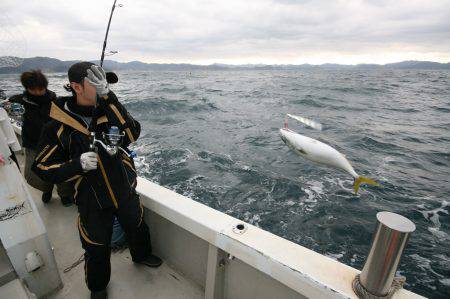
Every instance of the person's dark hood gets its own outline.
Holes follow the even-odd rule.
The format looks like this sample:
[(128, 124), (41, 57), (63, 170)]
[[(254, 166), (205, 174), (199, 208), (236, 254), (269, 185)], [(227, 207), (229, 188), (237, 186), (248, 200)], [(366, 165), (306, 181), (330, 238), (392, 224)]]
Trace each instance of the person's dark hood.
[(23, 96), (23, 98), (25, 102), (31, 102), (39, 105), (46, 104), (47, 104), (56, 98), (56, 97), (55, 93), (47, 89), (44, 95), (40, 96), (33, 95), (28, 92), (29, 91), (24, 91)]

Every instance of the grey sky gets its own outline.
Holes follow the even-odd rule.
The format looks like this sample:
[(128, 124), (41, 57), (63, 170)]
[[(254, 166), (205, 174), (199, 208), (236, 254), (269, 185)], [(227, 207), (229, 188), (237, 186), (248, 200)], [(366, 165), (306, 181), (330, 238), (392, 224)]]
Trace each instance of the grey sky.
[[(229, 63), (385, 63), (411, 59), (450, 62), (450, 1), (418, 1), (414, 0), (378, 1), (349, 0), (345, 1), (271, 0), (161, 0), (155, 1), (123, 0), (124, 7), (116, 9), (110, 34), (108, 49), (120, 51), (112, 58), (119, 61), (139, 60), (148, 62)], [(0, 55), (48, 56), (63, 59), (99, 59), (108, 16), (113, 1), (108, 0), (48, 1), (28, 1), (2, 0), (0, 15)]]

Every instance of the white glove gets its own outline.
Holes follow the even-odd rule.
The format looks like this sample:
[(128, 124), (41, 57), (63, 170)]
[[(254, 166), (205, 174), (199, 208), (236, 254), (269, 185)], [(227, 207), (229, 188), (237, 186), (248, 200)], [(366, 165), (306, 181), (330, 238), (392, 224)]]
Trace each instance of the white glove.
[(92, 65), (90, 69), (87, 70), (87, 79), (90, 84), (94, 86), (98, 95), (101, 96), (107, 95), (109, 91), (109, 86), (106, 79), (106, 75), (105, 72), (102, 67), (96, 65)]
[(97, 157), (97, 153), (93, 152), (86, 152), (82, 154), (81, 153), (80, 160), (81, 166), (84, 172), (97, 169), (97, 164), (98, 162)]

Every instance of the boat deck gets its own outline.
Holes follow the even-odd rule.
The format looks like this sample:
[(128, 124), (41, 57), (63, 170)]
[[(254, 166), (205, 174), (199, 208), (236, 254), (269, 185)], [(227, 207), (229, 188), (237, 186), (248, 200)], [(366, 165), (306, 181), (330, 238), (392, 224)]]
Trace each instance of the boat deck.
[[(111, 260), (112, 274), (108, 289), (108, 298), (159, 298), (163, 299), (192, 298), (204, 298), (204, 290), (198, 285), (187, 279), (164, 263), (161, 267), (155, 269), (140, 265), (136, 265), (132, 262), (128, 249), (122, 252), (112, 253)], [(76, 225), (77, 206), (65, 207), (61, 204), (55, 188), (53, 199), (45, 205), (41, 200), (41, 192), (29, 186), (30, 192), (47, 229), (48, 236), (53, 247), (55, 256), (64, 287), (49, 298), (89, 298), (90, 294), (84, 280), (84, 262), (64, 274), (63, 270), (77, 261), (83, 253)], [(18, 155), (19, 162), (24, 162), (23, 156)]]

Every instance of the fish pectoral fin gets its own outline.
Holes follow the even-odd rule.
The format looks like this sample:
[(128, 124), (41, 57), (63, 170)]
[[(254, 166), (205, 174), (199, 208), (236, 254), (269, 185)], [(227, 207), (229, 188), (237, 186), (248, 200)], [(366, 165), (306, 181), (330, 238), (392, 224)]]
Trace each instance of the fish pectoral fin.
[(354, 190), (355, 194), (357, 194), (361, 183), (364, 183), (376, 186), (379, 186), (379, 183), (371, 179), (361, 176), (359, 176), (359, 177), (355, 179), (354, 186)]
[(300, 148), (299, 150), (297, 147), (296, 151), (300, 154), (305, 155), (307, 155), (306, 151), (304, 151), (304, 150)]

